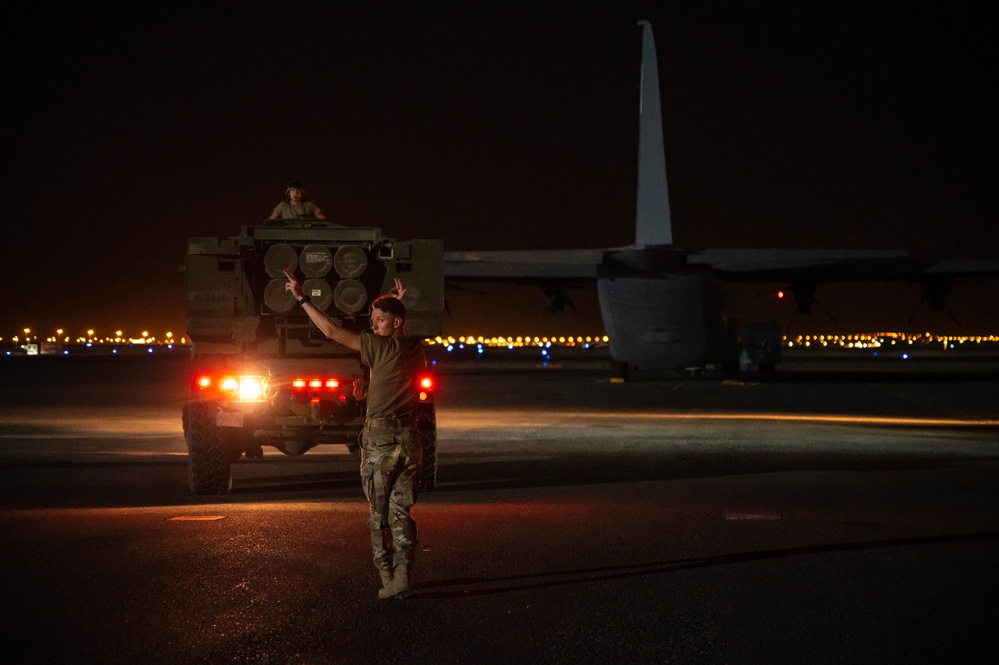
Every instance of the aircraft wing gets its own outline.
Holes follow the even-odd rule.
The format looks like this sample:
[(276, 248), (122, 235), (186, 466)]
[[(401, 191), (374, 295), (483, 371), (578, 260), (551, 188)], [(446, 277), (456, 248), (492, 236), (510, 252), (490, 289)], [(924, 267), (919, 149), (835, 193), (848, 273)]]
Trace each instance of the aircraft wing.
[(543, 280), (590, 281), (602, 277), (645, 274), (652, 275), (686, 269), (708, 269), (722, 282), (790, 282), (804, 280), (815, 283), (870, 281), (925, 281), (944, 278), (999, 275), (999, 260), (939, 260), (910, 258), (905, 250), (827, 250), (719, 248), (687, 250), (663, 246), (602, 249), (479, 251), (445, 252), (445, 276), (453, 281), (486, 281), (531, 283)]
[(913, 258), (904, 250), (805, 250), (783, 249), (709, 249), (689, 252), (688, 264), (709, 266), (721, 281), (738, 282), (775, 282), (805, 280), (817, 283), (864, 281), (924, 281), (947, 278), (999, 275), (999, 260), (945, 260)]
[(534, 282), (551, 279), (572, 281), (581, 280), (595, 280), (598, 276), (598, 268), (603, 261), (605, 252), (599, 249), (578, 250), (527, 250), (444, 252), (445, 276), (455, 281), (491, 281)]

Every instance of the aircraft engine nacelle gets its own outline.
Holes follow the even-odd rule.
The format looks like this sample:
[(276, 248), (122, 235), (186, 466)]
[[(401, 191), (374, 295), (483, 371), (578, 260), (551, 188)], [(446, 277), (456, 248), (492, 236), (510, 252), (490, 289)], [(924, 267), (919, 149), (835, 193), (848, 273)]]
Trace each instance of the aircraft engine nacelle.
[(698, 273), (649, 277), (598, 278), (598, 291), (603, 321), (610, 340), (609, 351), (614, 361), (633, 365), (640, 368), (681, 368), (703, 364), (716, 352), (724, 336), (719, 291), (714, 281)]

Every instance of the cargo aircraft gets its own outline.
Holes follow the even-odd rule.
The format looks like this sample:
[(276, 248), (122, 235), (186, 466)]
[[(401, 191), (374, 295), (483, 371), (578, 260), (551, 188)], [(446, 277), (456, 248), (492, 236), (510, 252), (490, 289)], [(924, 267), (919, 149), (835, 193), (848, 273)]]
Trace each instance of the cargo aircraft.
[[(815, 300), (816, 284), (829, 282), (906, 281), (926, 284), (926, 299), (934, 309), (942, 309), (954, 277), (999, 274), (999, 261), (985, 260), (928, 261), (910, 258), (905, 250), (827, 250), (715, 248), (686, 250), (673, 245), (665, 162), (656, 51), (650, 22), (642, 20), (642, 49), (636, 230), (634, 245), (605, 249), (482, 251), (445, 252), (445, 278), (448, 283), (479, 281), (538, 284), (550, 298), (564, 297), (564, 286), (595, 281), (612, 360), (623, 370), (666, 370), (736, 362), (750, 341), (750, 326), (740, 327), (726, 315), (722, 295), (722, 283), (783, 283), (793, 295), (797, 312), (808, 315)], [(755, 340), (757, 346), (773, 343), (773, 332)], [(759, 357), (760, 365), (779, 361), (779, 355)]]

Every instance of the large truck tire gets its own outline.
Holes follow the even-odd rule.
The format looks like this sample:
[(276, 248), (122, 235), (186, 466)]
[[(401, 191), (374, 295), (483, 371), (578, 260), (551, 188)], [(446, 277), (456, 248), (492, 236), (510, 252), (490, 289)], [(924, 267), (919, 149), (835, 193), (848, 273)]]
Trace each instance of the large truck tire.
[(420, 491), (430, 491), (435, 488), (437, 472), (437, 437), (435, 407), (433, 403), (422, 403), (417, 406), (417, 428), (420, 436), (423, 458), (420, 474)]
[(217, 407), (210, 402), (200, 401), (192, 401), (186, 406), (185, 419), (185, 437), (188, 448), (188, 479), (191, 490), (197, 494), (223, 494), (228, 493), (232, 485), (230, 466), (231, 453), (221, 437), (220, 429), (215, 422)]

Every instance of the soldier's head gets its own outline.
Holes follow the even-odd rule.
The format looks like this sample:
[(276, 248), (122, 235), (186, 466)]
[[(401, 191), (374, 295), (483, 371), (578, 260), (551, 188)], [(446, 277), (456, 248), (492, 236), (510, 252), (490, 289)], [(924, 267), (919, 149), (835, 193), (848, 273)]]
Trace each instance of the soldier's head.
[(305, 199), (305, 190), (300, 181), (293, 181), (288, 184), (285, 194), (288, 201), (297, 203)]
[(405, 334), (405, 321), (407, 313), (404, 304), (397, 298), (384, 294), (373, 301), (371, 318), (372, 332), (377, 335), (389, 337), (398, 334)]

